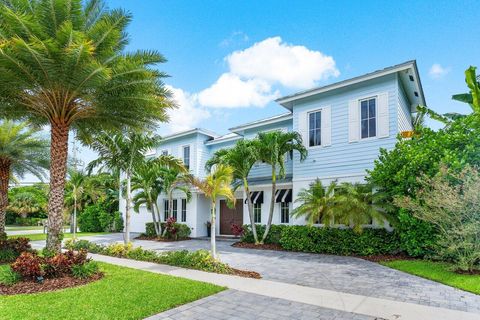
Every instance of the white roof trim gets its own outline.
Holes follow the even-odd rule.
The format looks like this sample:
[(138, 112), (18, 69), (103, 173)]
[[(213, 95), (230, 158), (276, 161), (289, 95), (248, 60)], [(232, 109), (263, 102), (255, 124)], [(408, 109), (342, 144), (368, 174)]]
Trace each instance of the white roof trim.
[(356, 77), (335, 83), (317, 88), (312, 89), (304, 91), (291, 95), (280, 98), (275, 101), (286, 108), (292, 111), (292, 103), (293, 101), (334, 90), (352, 85), (380, 77), (390, 74), (399, 72), (410, 68), (414, 70), (414, 73), (417, 78), (417, 82), (421, 96), (423, 101), (425, 100), (419, 78), (415, 60), (407, 61), (407, 62), (380, 70), (369, 73)]
[(214, 138), (218, 136), (218, 135), (211, 131), (199, 128), (196, 128), (184, 131), (175, 133), (165, 136), (162, 137), (161, 142), (169, 140), (186, 136), (192, 134), (201, 134)]
[(280, 115), (279, 115), (264, 119), (259, 120), (242, 125), (231, 128), (229, 130), (235, 133), (241, 132), (241, 131), (249, 129), (263, 126), (283, 121), (292, 119), (293, 118), (292, 113), (288, 113)]
[(205, 142), (205, 145), (212, 145), (226, 142), (238, 140), (243, 138), (243, 136), (239, 135), (234, 135), (236, 136), (224, 137), (220, 137), (213, 140), (212, 140)]

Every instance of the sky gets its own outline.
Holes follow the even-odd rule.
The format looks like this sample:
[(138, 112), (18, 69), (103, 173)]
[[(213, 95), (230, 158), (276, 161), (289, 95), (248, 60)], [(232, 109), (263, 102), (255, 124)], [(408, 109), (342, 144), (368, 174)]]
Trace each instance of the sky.
[[(130, 40), (127, 50), (154, 49), (163, 54), (169, 61), (157, 67), (171, 76), (165, 80), (180, 108), (170, 112), (171, 122), (159, 125), (158, 132), (163, 135), (196, 127), (202, 127), (221, 134), (228, 133), (228, 128), (252, 121), (287, 112), (272, 100), (285, 95), (346, 79), (410, 60), (416, 59), (428, 107), (440, 112), (469, 112), (469, 106), (451, 100), (451, 94), (467, 92), (463, 72), (469, 65), (480, 65), (479, 18), (480, 1), (327, 1), (243, 1), (121, 0), (107, 0), (109, 8), (122, 8), (132, 13), (133, 19), (128, 29)], [(94, 157), (94, 153), (82, 149), (79, 154), (87, 162)], [(439, 124), (429, 120), (428, 125), (438, 129)]]

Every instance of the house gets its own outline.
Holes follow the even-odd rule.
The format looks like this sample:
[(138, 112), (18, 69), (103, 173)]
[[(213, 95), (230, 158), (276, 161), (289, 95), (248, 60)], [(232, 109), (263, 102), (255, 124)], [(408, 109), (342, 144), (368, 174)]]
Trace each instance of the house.
[[(230, 133), (220, 136), (205, 129), (193, 129), (164, 137), (162, 145), (151, 154), (170, 154), (181, 158), (193, 174), (199, 177), (205, 177), (205, 162), (217, 150), (233, 146), (238, 140), (254, 138), (257, 133), (272, 130), (296, 131), (300, 133), (308, 150), (308, 158), (301, 163), (297, 152), (286, 163), (286, 177), (278, 181), (275, 199), (276, 205), (272, 224), (306, 224), (303, 219), (294, 220), (289, 214), (293, 208), (297, 193), (319, 177), (326, 186), (332, 181), (343, 182), (363, 182), (366, 175), (366, 170), (372, 168), (381, 148), (390, 149), (394, 147), (398, 133), (412, 129), (412, 114), (416, 112), (416, 105), (425, 105), (425, 100), (415, 60), (403, 63), (357, 77), (280, 98), (275, 101), (285, 108), (287, 112), (277, 116), (240, 125), (230, 129)], [(187, 202), (184, 194), (180, 192), (174, 193), (173, 212), (179, 222), (188, 224), (192, 230), (192, 237), (198, 237), (207, 235), (206, 223), (209, 219), (210, 204), (203, 194), (193, 190), (192, 200)], [(255, 223), (266, 223), (271, 199), (270, 176), (270, 168), (265, 164), (255, 164), (249, 177), (254, 208)], [(245, 203), (246, 195), (240, 188), (235, 197), (244, 201), (237, 201), (234, 209), (228, 208), (224, 200), (217, 202), (217, 232), (221, 235), (231, 235), (230, 224), (249, 224), (248, 210)], [(131, 221), (131, 231), (136, 232), (145, 232), (145, 222), (151, 221), (151, 217), (144, 208), (139, 214), (133, 213)], [(167, 197), (163, 196), (158, 199), (161, 210), (168, 211)], [(123, 199), (119, 207), (125, 212), (125, 203)]]

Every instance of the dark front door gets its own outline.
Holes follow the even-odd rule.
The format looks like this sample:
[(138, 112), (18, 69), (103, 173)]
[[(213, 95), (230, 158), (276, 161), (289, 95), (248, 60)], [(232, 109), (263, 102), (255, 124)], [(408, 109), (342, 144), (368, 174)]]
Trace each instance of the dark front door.
[(236, 201), (235, 208), (228, 208), (226, 200), (220, 200), (220, 234), (225, 235), (232, 235), (231, 225), (234, 224), (241, 226), (243, 225), (243, 201)]

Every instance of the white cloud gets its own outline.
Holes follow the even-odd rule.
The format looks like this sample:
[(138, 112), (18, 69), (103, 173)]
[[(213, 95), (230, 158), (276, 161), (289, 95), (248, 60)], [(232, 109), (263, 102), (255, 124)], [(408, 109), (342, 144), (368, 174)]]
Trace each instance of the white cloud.
[(234, 31), (236, 32), (232, 32), (230, 36), (221, 41), (219, 45), (222, 47), (228, 47), (239, 43), (243, 43), (248, 41), (249, 39), (248, 35), (241, 31)]
[(249, 79), (256, 78), (264, 80), (270, 83), (279, 83), (286, 87), (298, 89), (307, 89), (315, 86), (319, 81), (338, 76), (339, 72), (333, 57), (326, 55), (319, 51), (310, 50), (304, 46), (293, 45), (282, 42), (281, 37), (272, 37), (259, 42), (244, 50), (240, 51), (236, 51), (229, 55), (226, 59), (230, 68), (230, 72), (240, 77)]
[(434, 79), (439, 79), (443, 77), (450, 72), (450, 68), (441, 66), (440, 64), (433, 64), (430, 69), (429, 72), (430, 77)]
[(229, 73), (223, 73), (217, 80), (217, 81), (208, 88), (202, 91), (198, 94), (198, 98), (201, 105), (218, 108), (225, 108), (248, 107), (253, 106), (262, 107), (279, 96), (279, 91), (272, 92), (272, 87), (267, 81), (256, 78), (244, 80), (241, 79), (236, 75)]
[(203, 120), (210, 118), (210, 112), (205, 108), (199, 105), (197, 95), (186, 92), (179, 88), (177, 88), (167, 85), (166, 87), (172, 92), (174, 100), (176, 101), (178, 108), (167, 111), (170, 117), (170, 121), (166, 125), (168, 132), (177, 132), (187, 130), (195, 127)]

